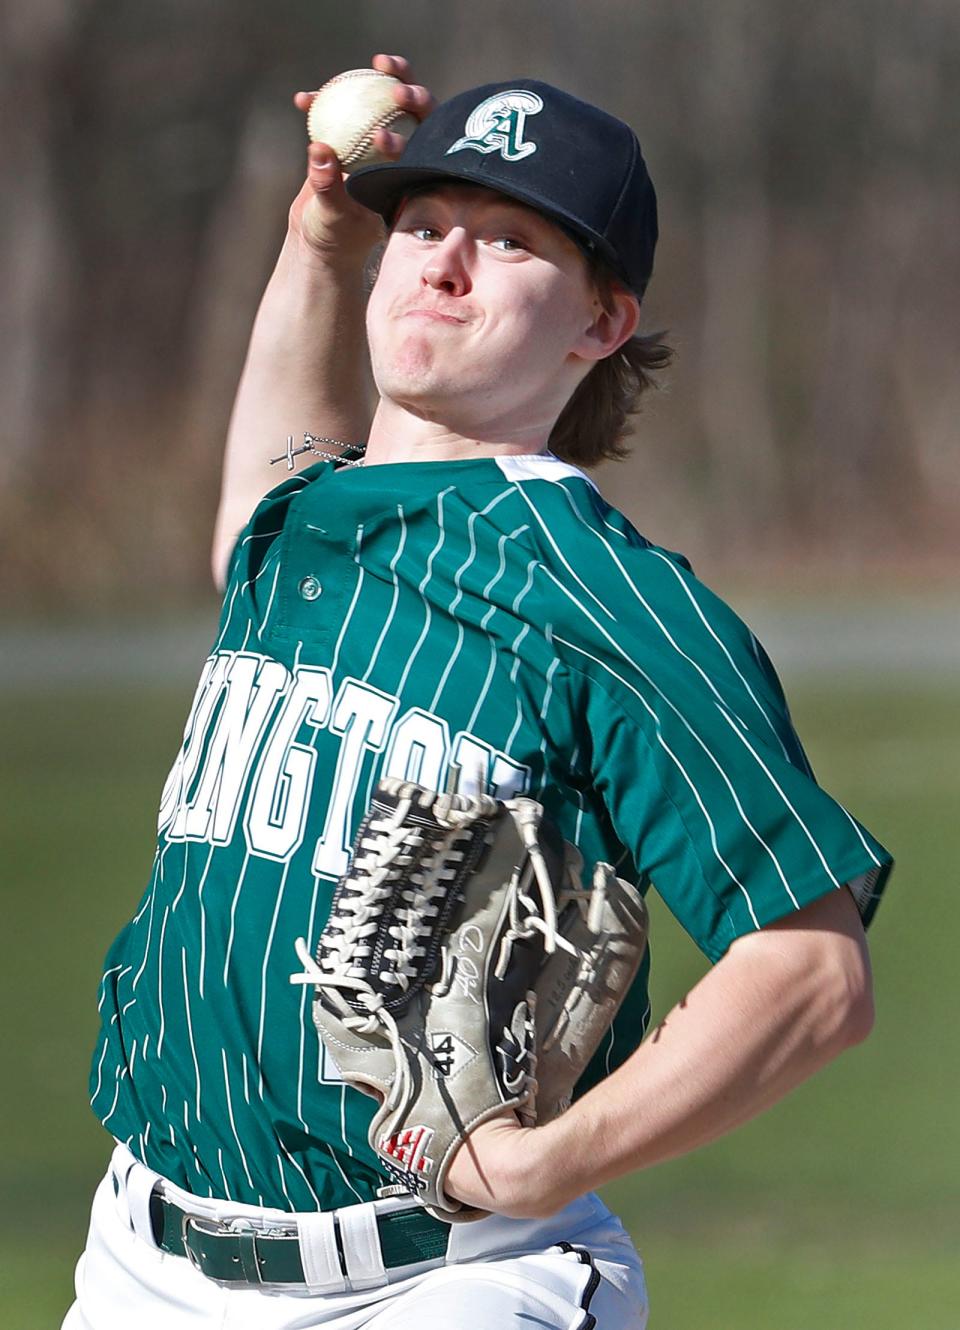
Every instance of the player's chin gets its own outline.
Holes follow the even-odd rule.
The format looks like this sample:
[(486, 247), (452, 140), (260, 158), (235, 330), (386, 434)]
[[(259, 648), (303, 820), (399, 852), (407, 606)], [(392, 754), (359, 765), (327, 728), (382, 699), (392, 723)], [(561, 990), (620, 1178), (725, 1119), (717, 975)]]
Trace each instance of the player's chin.
[(452, 418), (463, 401), (463, 391), (455, 376), (433, 373), (421, 375), (397, 374), (386, 379), (380, 389), (380, 393), (411, 414), (427, 421), (441, 423), (451, 428), (455, 428)]

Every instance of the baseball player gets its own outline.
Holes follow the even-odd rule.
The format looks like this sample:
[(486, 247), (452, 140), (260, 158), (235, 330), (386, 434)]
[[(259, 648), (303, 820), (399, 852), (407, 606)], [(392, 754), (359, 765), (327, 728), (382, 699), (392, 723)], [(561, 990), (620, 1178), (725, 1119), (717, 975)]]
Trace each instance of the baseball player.
[[(213, 563), (225, 590), (221, 618), (162, 797), (153, 873), (135, 915), (109, 949), (98, 999), (103, 1025), (91, 1065), (91, 1106), (118, 1144), (95, 1202), (67, 1330), (208, 1326), (305, 1327), (643, 1327), (648, 1317), (642, 1264), (620, 1223), (593, 1194), (599, 1184), (696, 1148), (765, 1109), (871, 1028), (871, 988), (864, 932), (889, 874), (890, 855), (814, 781), (772, 667), (754, 636), (692, 573), (684, 558), (650, 544), (598, 491), (584, 468), (618, 451), (627, 377), (637, 384), (664, 352), (635, 335), (657, 234), (655, 194), (635, 134), (618, 119), (529, 78), (472, 89), (435, 108), (401, 60), (378, 56), (374, 66), (406, 81), (398, 99), (423, 120), (402, 156), (342, 178), (331, 150), (313, 144), (308, 182), (291, 209), (289, 234), (257, 318), (230, 428)], [(567, 1112), (539, 1127), (505, 1115), (475, 1129), (453, 1159), (447, 1192), (491, 1217), (448, 1225), (392, 1189), (366, 1139), (374, 1103), (344, 1084), (311, 1025), (307, 989), (289, 984), (297, 937), (317, 938), (375, 783), (383, 776), (406, 777), (432, 789), (532, 795), (588, 862), (604, 860), (643, 891), (654, 885), (713, 966), (650, 1037), (645, 963)], [(287, 448), (292, 472), (276, 486), (277, 441), (307, 430), (318, 458)], [(365, 312), (363, 270), (381, 218), (388, 231)], [(377, 402), (370, 421), (365, 407), (364, 320)]]

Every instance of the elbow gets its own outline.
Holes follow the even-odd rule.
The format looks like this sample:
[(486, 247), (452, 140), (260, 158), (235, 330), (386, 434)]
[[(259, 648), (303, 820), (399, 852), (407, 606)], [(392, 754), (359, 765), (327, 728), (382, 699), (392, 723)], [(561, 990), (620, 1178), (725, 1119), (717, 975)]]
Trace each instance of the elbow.
[(837, 1025), (841, 1049), (853, 1047), (865, 1041), (873, 1030), (875, 1019), (875, 1009), (871, 982), (868, 973), (863, 983), (855, 986), (846, 985), (840, 1007)]
[(769, 930), (771, 942), (782, 952), (793, 975), (799, 1005), (805, 1012), (809, 1040), (826, 1061), (869, 1037), (875, 1020), (872, 977), (869, 953), (859, 913), (850, 893), (842, 889), (818, 900)]
[(866, 945), (853, 946), (848, 939), (848, 946), (828, 946), (820, 960), (817, 988), (820, 999), (820, 1033), (822, 1041), (832, 1057), (865, 1041), (873, 1029), (875, 1018), (872, 978)]
[(873, 1030), (876, 1016), (871, 973), (868, 963), (864, 968), (864, 974), (856, 992), (850, 995), (845, 1026), (847, 1037), (847, 1046), (853, 1046), (866, 1040)]

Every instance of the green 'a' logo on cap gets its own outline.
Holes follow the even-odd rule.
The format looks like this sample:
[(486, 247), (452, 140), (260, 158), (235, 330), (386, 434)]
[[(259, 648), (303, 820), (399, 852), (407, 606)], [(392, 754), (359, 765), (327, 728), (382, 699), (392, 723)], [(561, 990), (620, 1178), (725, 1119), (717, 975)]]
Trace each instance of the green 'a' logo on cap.
[(519, 161), (537, 151), (537, 144), (524, 139), (526, 118), (543, 110), (543, 100), (535, 93), (521, 88), (498, 93), (488, 98), (475, 107), (468, 117), (465, 126), (466, 134), (447, 149), (447, 155), (466, 149), (472, 149), (484, 154), (499, 152), (503, 159), (510, 162)]

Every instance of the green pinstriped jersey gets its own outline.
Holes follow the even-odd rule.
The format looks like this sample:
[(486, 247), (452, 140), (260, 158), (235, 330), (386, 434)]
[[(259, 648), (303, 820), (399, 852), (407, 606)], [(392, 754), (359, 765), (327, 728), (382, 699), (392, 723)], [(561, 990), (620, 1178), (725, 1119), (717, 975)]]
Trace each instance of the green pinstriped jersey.
[[(136, 915), (108, 953), (100, 994), (102, 1029), (91, 1071), (92, 1106), (107, 1128), (156, 1171), (197, 1193), (288, 1209), (329, 1207), (372, 1198), (383, 1180), (365, 1137), (374, 1102), (341, 1084), (312, 1027), (307, 989), (290, 985), (298, 935), (316, 941), (374, 783), (383, 775), (403, 775), (434, 788), (489, 789), (503, 797), (523, 791), (539, 799), (588, 862), (604, 859), (646, 891), (652, 884), (710, 960), (718, 960), (734, 940), (849, 882), (868, 922), (888, 876), (890, 857), (856, 820), (817, 786), (793, 728), (775, 673), (751, 631), (694, 577), (684, 560), (646, 542), (580, 471), (548, 456), (350, 467), (314, 466), (273, 491), (259, 506), (235, 547), (216, 640), (202, 672), (181, 747), (162, 793), (153, 873)], [(649, 1018), (646, 964), (580, 1086), (580, 1093), (622, 1062), (640, 1042)]]

